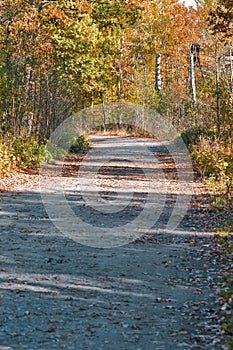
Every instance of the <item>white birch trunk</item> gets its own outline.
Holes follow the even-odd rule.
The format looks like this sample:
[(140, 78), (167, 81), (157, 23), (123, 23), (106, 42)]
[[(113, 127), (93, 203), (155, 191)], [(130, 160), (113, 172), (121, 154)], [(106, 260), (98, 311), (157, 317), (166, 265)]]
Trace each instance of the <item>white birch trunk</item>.
[(195, 72), (195, 68), (194, 55), (191, 51), (190, 56), (191, 73), (191, 82), (192, 90), (192, 94), (193, 106), (195, 110), (197, 105), (196, 92), (196, 85)]
[(158, 53), (156, 53), (156, 89), (160, 94), (161, 92), (161, 55)]

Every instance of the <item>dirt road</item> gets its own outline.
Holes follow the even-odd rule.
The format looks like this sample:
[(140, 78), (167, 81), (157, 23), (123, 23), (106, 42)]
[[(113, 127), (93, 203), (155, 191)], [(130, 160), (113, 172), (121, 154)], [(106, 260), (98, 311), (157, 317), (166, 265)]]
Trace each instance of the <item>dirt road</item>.
[[(177, 187), (180, 181), (184, 196), (191, 193), (190, 177), (178, 178), (175, 156), (171, 157), (165, 144), (154, 141), (119, 138), (98, 137), (93, 139), (93, 147), (102, 150), (86, 157), (86, 168), (79, 165), (76, 156), (67, 160), (59, 179), (50, 190), (49, 197), (45, 197), (46, 187), (37, 187), (38, 175), (34, 175), (29, 181), (15, 186), (12, 191), (1, 193), (1, 290), (0, 319), (0, 349), (35, 350), (59, 349), (128, 350), (221, 349), (216, 312), (216, 282), (218, 274), (217, 266), (209, 248), (212, 233), (207, 230), (196, 207), (196, 201), (205, 203), (204, 195), (198, 187), (199, 183), (194, 184), (192, 203), (183, 219), (182, 202), (178, 200)], [(83, 219), (82, 235), (68, 233), (74, 231), (73, 222), (62, 226), (64, 219), (57, 185), (62, 183), (64, 191), (63, 196), (74, 216)], [(174, 214), (181, 221), (176, 229), (166, 228), (177, 202), (180, 206), (180, 211)], [(147, 232), (143, 232), (145, 222), (140, 223), (137, 219), (147, 205), (148, 221)], [(151, 175), (155, 168), (157, 183), (150, 195)], [(48, 198), (55, 208), (52, 213), (44, 209)], [(151, 224), (153, 204), (159, 212)], [(87, 232), (84, 240), (83, 232), (92, 225), (94, 232)], [(129, 227), (134, 229), (132, 235), (124, 236)], [(149, 153), (140, 152), (140, 147), (149, 147)], [(79, 170), (84, 182), (77, 182)], [(126, 153), (129, 146), (134, 148), (134, 153)], [(52, 163), (49, 167), (50, 172), (58, 166)], [(94, 187), (93, 178), (97, 182), (98, 194)], [(185, 173), (185, 164), (179, 168)], [(116, 151), (113, 156), (109, 149)], [(101, 162), (96, 158), (101, 155)]]

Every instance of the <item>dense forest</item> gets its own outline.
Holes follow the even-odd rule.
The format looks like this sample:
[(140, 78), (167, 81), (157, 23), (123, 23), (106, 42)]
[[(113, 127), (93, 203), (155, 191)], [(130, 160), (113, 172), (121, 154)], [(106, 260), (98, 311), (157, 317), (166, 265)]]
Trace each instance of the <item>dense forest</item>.
[(121, 122), (120, 107), (116, 117), (111, 115), (110, 104), (114, 102), (119, 106), (126, 102), (135, 103), (153, 109), (170, 120), (183, 136), (187, 143), (201, 173), (223, 181), (224, 190), (229, 194), (232, 188), (232, 136), (233, 68), (232, 26), (233, 12), (230, 0), (207, 0), (197, 1), (197, 7), (188, 7), (176, 0), (90, 0), (5, 0), (1, 2), (0, 17), (0, 46), (0, 90), (1, 172), (6, 173), (11, 168), (34, 166), (38, 165), (45, 141), (60, 123), (74, 113), (83, 110), (90, 109), (95, 105), (103, 104), (103, 124), (106, 124), (106, 113), (108, 122)]

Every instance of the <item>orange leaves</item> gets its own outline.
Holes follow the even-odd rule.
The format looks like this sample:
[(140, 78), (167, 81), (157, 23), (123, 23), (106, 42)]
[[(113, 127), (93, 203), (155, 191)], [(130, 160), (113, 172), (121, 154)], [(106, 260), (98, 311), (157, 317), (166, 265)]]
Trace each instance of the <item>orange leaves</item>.
[(7, 24), (7, 33), (5, 30), (6, 42), (10, 49), (14, 58), (23, 59), (38, 60), (43, 61), (50, 56), (48, 54), (52, 48), (52, 44), (49, 30), (44, 24), (44, 19), (38, 1), (38, 6), (28, 1), (22, 0), (13, 1), (11, 0), (6, 0), (6, 1), (0, 11), (0, 16)]
[(47, 332), (51, 333), (56, 331), (56, 328), (52, 327), (48, 329)]
[(60, 8), (55, 4), (49, 4), (45, 7), (44, 7), (42, 13), (41, 11), (42, 20), (45, 25), (50, 23), (50, 24), (62, 26), (66, 25), (70, 22), (69, 18), (66, 14), (65, 11)]
[(74, 1), (77, 3), (77, 8), (78, 8), (80, 13), (89, 13), (90, 15), (92, 8), (92, 2), (85, 0), (78, 0)]

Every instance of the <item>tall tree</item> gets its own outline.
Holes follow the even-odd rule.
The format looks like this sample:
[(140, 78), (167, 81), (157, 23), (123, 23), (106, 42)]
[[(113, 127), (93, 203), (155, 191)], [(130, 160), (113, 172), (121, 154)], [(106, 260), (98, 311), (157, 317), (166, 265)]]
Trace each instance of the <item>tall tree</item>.
[(214, 34), (219, 34), (220, 37), (224, 40), (229, 39), (233, 37), (233, 11), (232, 0), (217, 0), (215, 1), (214, 1), (209, 13), (208, 21), (211, 29)]

